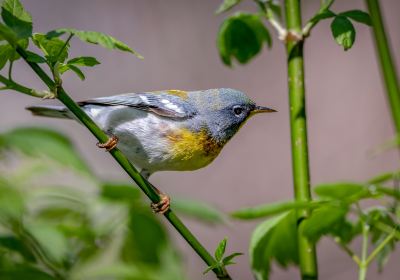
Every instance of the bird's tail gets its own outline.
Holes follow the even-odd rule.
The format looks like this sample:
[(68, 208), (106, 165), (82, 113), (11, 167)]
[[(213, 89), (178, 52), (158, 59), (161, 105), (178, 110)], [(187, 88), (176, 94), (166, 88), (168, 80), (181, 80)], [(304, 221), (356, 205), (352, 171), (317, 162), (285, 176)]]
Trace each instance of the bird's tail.
[(72, 119), (73, 117), (72, 113), (66, 108), (67, 107), (62, 106), (42, 105), (44, 106), (32, 106), (25, 108), (30, 111), (31, 111), (33, 115), (40, 116), (42, 116), (54, 118), (63, 118)]

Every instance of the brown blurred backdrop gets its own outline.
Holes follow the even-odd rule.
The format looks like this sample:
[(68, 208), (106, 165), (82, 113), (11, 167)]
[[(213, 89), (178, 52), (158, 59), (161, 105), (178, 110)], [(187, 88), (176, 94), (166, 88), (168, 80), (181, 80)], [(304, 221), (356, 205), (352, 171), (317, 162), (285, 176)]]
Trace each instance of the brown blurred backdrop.
[[(34, 17), (34, 31), (46, 32), (53, 28), (68, 27), (105, 32), (127, 43), (143, 55), (146, 60), (140, 61), (125, 53), (111, 52), (95, 46), (88, 46), (73, 40), (72, 55), (94, 55), (103, 63), (88, 71), (86, 82), (82, 82), (72, 74), (66, 74), (64, 86), (76, 100), (127, 92), (172, 89), (194, 90), (222, 87), (231, 87), (244, 91), (257, 102), (277, 109), (280, 113), (258, 116), (250, 120), (209, 167), (193, 172), (166, 172), (153, 175), (152, 182), (170, 195), (199, 199), (215, 205), (220, 209), (227, 212), (246, 206), (289, 199), (293, 196), (292, 189), (285, 51), (283, 45), (275, 39), (272, 50), (266, 50), (247, 66), (235, 66), (233, 70), (223, 66), (218, 56), (215, 40), (219, 25), (224, 16), (215, 16), (214, 11), (219, 4), (219, 0), (196, 1), (172, 0), (143, 1), (68, 0), (24, 0), (24, 4)], [(378, 173), (399, 168), (398, 155), (393, 150), (372, 158), (367, 152), (392, 138), (394, 133), (379, 73), (369, 28), (357, 24), (357, 38), (353, 48), (346, 52), (336, 45), (330, 33), (329, 22), (323, 22), (313, 32), (305, 47), (311, 176), (313, 184), (343, 180), (364, 180)], [(20, 125), (38, 124), (59, 129), (72, 136), (74, 141), (98, 174), (105, 178), (128, 179), (124, 173), (109, 156), (95, 147), (95, 139), (82, 127), (69, 121), (34, 118), (22, 108), (31, 104), (41, 104), (39, 100), (11, 92), (1, 92), (0, 97), (0, 131)], [(225, 235), (229, 238), (227, 250), (245, 252), (246, 256), (238, 258), (238, 264), (230, 268), (234, 279), (252, 279), (247, 258), (248, 241), (256, 222), (233, 222), (226, 226), (208, 227), (196, 222), (187, 221), (190, 228), (211, 251)], [(324, 239), (318, 247), (320, 279), (357, 279), (357, 269), (349, 257), (340, 251), (331, 240)], [(395, 0), (384, 0), (382, 6), (395, 55), (400, 47), (400, 3)], [(170, 232), (186, 258), (189, 279), (213, 279), (213, 275), (201, 276), (205, 265), (175, 232)], [(370, 270), (369, 279), (398, 279), (400, 252), (392, 256), (383, 274), (379, 275), (375, 265)], [(26, 65), (19, 64), (14, 74), (31, 87), (44, 88)], [(356, 8), (365, 9), (363, 1), (337, 0), (333, 11), (342, 11)], [(294, 268), (284, 272), (275, 267), (272, 279), (299, 279), (298, 273)], [(303, 1), (304, 20), (309, 18), (318, 7), (319, 1)], [(253, 3), (244, 3), (238, 8), (253, 11)]]

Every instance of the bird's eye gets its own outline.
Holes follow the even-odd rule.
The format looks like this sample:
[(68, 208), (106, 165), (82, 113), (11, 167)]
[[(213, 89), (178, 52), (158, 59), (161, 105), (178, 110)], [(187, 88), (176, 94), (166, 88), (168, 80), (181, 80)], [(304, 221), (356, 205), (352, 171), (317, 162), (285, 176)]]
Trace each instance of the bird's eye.
[(234, 114), (238, 116), (242, 114), (243, 110), (243, 108), (239, 106), (235, 106), (233, 109)]

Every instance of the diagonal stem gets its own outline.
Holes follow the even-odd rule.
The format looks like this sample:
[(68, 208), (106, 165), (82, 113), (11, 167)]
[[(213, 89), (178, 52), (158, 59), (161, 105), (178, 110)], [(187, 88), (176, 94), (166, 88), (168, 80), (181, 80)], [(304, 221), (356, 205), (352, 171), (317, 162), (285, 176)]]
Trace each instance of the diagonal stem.
[[(211, 255), (190, 231), (170, 208), (164, 215), (165, 217), (205, 262), (209, 266), (213, 265), (216, 261)], [(119, 149), (115, 148), (109, 152), (119, 164), (136, 183), (151, 201), (155, 203), (159, 202), (160, 198), (150, 183), (144, 178), (140, 174)], [(68, 95), (61, 86), (58, 89), (58, 93), (57, 97), (90, 131), (100, 142), (106, 142), (108, 137), (93, 121)], [(33, 70), (47, 86), (51, 89), (55, 88), (56, 84), (54, 82), (43, 70), (38, 64), (27, 60), (27, 54), (24, 49), (17, 47), (17, 51), (21, 56), (30, 66)], [(219, 268), (215, 268), (213, 271), (219, 279), (231, 279), (227, 272), (223, 269)]]

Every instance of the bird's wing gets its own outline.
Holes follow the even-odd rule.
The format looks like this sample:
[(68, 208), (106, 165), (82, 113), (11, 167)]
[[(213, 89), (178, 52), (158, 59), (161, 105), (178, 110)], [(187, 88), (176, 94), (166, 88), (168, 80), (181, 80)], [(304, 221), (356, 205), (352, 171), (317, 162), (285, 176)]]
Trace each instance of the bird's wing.
[(126, 106), (154, 113), (161, 116), (173, 118), (191, 118), (197, 113), (196, 109), (189, 103), (182, 98), (182, 96), (170, 94), (167, 90), (166, 92), (154, 92), (134, 93), (130, 93), (106, 97), (102, 97), (79, 102), (82, 106), (90, 104), (104, 106)]

